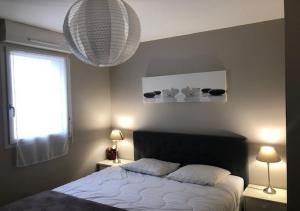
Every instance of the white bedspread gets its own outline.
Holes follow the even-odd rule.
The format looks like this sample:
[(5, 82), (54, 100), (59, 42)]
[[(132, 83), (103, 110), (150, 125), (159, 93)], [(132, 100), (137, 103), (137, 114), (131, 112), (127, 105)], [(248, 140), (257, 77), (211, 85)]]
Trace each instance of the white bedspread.
[(163, 178), (126, 171), (119, 167), (110, 167), (75, 181), (54, 189), (54, 191), (97, 202), (132, 211), (175, 210), (212, 211), (234, 211), (238, 209), (241, 193), (243, 189), (243, 181), (241, 177), (229, 176), (224, 182), (220, 183), (214, 187), (197, 185), (195, 184), (182, 183)]

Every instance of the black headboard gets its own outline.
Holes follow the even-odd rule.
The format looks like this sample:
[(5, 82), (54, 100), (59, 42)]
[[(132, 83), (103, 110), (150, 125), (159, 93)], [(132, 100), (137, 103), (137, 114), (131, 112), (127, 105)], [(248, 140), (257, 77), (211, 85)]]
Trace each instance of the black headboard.
[(134, 151), (134, 159), (137, 160), (141, 158), (154, 158), (166, 161), (181, 163), (182, 165), (193, 164), (203, 164), (217, 166), (229, 170), (234, 175), (242, 177), (244, 180), (246, 186), (248, 183), (248, 147), (245, 138), (240, 136), (234, 137), (225, 136), (203, 135), (181, 134), (175, 133), (140, 131), (133, 131)]

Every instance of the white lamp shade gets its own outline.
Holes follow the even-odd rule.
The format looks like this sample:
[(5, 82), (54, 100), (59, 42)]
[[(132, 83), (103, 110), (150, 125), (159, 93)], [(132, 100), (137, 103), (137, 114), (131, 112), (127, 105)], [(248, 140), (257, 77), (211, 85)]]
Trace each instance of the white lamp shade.
[(123, 140), (124, 138), (124, 137), (121, 131), (119, 130), (112, 130), (111, 134), (110, 135), (110, 139), (113, 140)]
[(114, 66), (122, 63), (129, 59), (136, 51), (139, 45), (141, 28), (138, 17), (133, 9), (125, 2), (121, 0), (79, 0), (72, 5), (65, 18), (63, 29), (65, 37), (73, 54), (79, 59), (86, 63), (96, 66), (103, 67)]
[(281, 161), (281, 159), (280, 157), (274, 148), (275, 147), (267, 146), (262, 146), (260, 149), (256, 159), (263, 162), (271, 163), (275, 163)]

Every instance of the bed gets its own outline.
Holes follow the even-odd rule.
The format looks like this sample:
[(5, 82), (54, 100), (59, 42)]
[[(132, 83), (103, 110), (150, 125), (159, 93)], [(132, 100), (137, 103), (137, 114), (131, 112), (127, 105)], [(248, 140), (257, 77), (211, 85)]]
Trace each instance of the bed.
[[(230, 175), (223, 181), (214, 186), (204, 186), (195, 184), (178, 182), (164, 177), (153, 176), (125, 170), (119, 167), (110, 167), (54, 189), (53, 192), (96, 204), (110, 207), (114, 209), (138, 211), (171, 210), (185, 210), (202, 211), (206, 210), (219, 211), (237, 211), (240, 209), (241, 197), (244, 187), (248, 184), (247, 163), (247, 145), (244, 137), (238, 136), (223, 136), (201, 135), (182, 134), (158, 132), (140, 131), (133, 132), (134, 150), (134, 159), (137, 160), (143, 158), (153, 158), (166, 161), (181, 163), (181, 165), (196, 164), (205, 164), (220, 167), (231, 171), (232, 175)], [(90, 210), (110, 210), (105, 207)]]

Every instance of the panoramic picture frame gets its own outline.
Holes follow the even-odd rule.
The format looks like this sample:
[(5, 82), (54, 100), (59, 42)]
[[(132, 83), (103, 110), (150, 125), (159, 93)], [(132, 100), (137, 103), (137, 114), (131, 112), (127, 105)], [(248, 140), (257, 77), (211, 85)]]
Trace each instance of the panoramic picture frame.
[(226, 73), (225, 69), (220, 71), (205, 72), (182, 74), (161, 76), (147, 77), (142, 77), (143, 91), (143, 103), (157, 103), (188, 102), (227, 102), (227, 92)]

